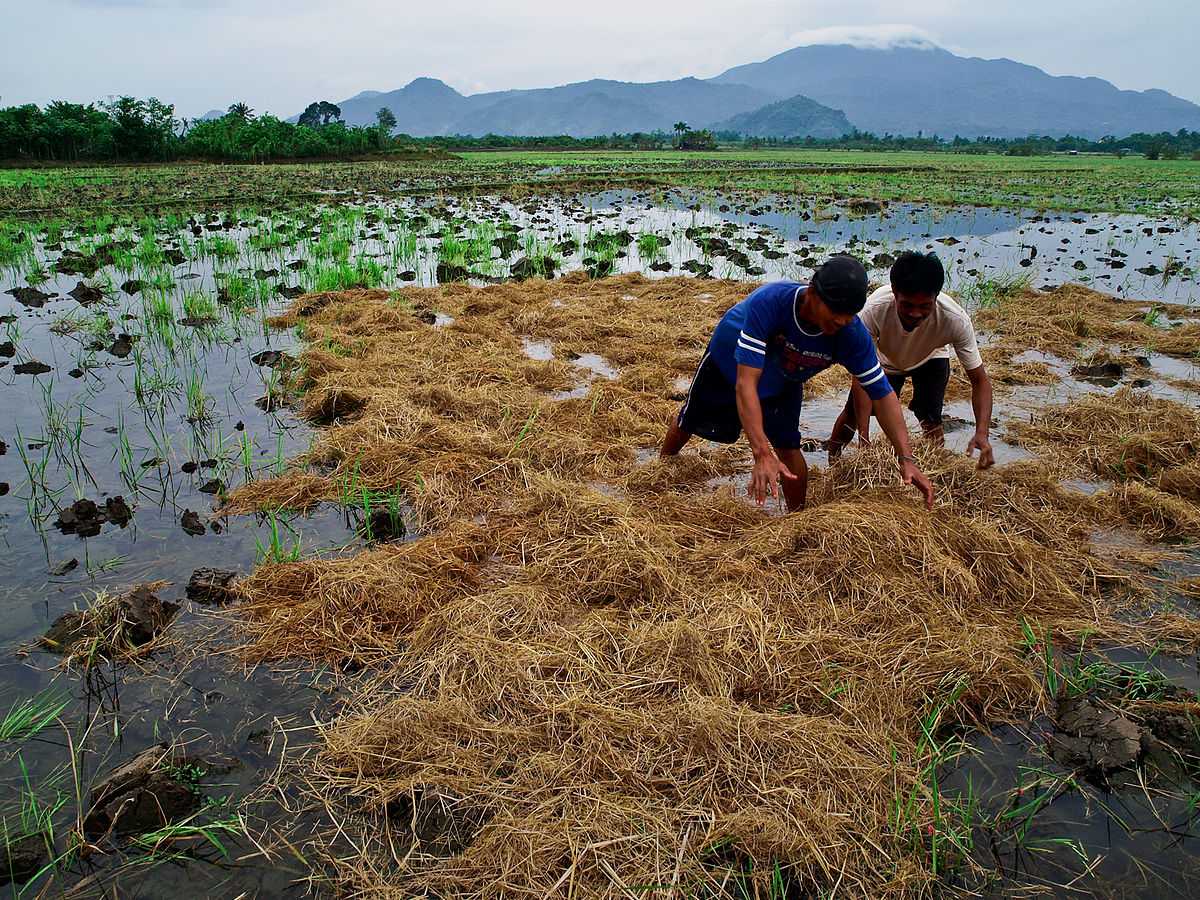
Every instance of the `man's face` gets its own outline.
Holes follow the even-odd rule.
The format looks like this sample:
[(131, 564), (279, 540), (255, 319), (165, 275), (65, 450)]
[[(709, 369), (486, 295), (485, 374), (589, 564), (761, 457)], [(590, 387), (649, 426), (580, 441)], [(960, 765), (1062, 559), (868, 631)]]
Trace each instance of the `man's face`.
[(895, 292), (895, 301), (898, 318), (905, 329), (910, 331), (916, 328), (932, 314), (936, 301), (936, 296), (929, 294), (906, 294)]
[(851, 323), (856, 316), (852, 313), (842, 313), (833, 311), (819, 295), (814, 297), (815, 302), (811, 304), (813, 324), (817, 325), (825, 336), (832, 336)]

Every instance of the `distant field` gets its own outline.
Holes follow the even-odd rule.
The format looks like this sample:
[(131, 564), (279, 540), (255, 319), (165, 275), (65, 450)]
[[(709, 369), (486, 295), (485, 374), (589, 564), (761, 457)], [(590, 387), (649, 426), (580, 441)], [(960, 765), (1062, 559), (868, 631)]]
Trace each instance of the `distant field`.
[(834, 199), (856, 198), (1088, 212), (1132, 212), (1186, 217), (1200, 215), (1200, 162), (1090, 156), (1019, 157), (954, 155), (945, 153), (796, 150), (695, 152), (469, 152), (449, 161), (380, 161), (258, 165), (189, 164), (0, 169), (0, 215), (51, 216), (75, 210), (127, 208), (165, 204), (276, 204), (291, 199), (316, 199), (344, 194), (393, 195), (425, 192), (574, 190), (624, 186), (688, 188), (703, 191), (776, 193)]

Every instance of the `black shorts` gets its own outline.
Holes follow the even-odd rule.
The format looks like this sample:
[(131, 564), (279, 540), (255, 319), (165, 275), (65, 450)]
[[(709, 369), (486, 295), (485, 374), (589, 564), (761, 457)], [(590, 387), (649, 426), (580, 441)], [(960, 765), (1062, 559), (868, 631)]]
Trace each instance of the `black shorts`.
[(923, 426), (933, 427), (942, 425), (944, 400), (950, 374), (950, 360), (946, 358), (933, 358), (915, 368), (905, 372), (887, 374), (888, 379), (898, 396), (906, 381), (911, 379), (913, 390), (909, 409)]
[[(735, 387), (721, 372), (707, 352), (699, 366), (677, 420), (678, 426), (684, 431), (711, 441), (728, 444), (736, 441), (743, 430), (737, 408)], [(798, 384), (792, 389), (778, 396), (760, 398), (765, 433), (772, 446), (778, 450), (799, 449), (801, 442), (799, 419), (803, 397), (802, 386)]]

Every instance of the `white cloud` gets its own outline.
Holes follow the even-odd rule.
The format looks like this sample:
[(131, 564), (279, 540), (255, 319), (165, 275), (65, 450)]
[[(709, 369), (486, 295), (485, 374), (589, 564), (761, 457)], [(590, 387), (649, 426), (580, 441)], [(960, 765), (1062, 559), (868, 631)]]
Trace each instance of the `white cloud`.
[(830, 45), (849, 45), (861, 48), (884, 49), (895, 47), (939, 47), (936, 37), (924, 29), (908, 24), (878, 24), (859, 26), (835, 26), (803, 30), (789, 36), (788, 43), (793, 46)]

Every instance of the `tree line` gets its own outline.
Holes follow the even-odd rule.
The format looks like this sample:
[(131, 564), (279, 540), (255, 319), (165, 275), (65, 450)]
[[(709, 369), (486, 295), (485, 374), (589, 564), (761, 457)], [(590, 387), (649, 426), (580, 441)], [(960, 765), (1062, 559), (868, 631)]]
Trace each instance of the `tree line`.
[(202, 159), (224, 161), (262, 161), (303, 158), (346, 157), (411, 148), (390, 134), (397, 121), (390, 110), (380, 109), (375, 127), (346, 126), (337, 105), (324, 101), (311, 104), (294, 124), (270, 115), (256, 115), (246, 103), (235, 103), (219, 118), (191, 120), (175, 116), (174, 107), (155, 98), (139, 99), (128, 96), (85, 105), (56, 100), (43, 108), (33, 104), (0, 108), (0, 159), (55, 161), (166, 161), (178, 159)]
[(380, 153), (483, 149), (531, 149), (710, 150), (721, 146), (885, 150), (925, 150), (964, 153), (999, 153), (1023, 157), (1062, 152), (1140, 154), (1152, 159), (1200, 158), (1200, 131), (1145, 133), (1099, 138), (1032, 136), (1021, 138), (944, 138), (937, 135), (878, 135), (857, 130), (836, 139), (748, 137), (737, 132), (695, 129), (676, 121), (672, 131), (635, 132), (582, 138), (569, 136), (452, 135), (420, 138), (393, 133), (398, 121), (390, 109), (379, 109), (373, 126), (345, 125), (339, 106), (327, 101), (312, 102), (293, 124), (268, 114), (258, 116), (246, 103), (234, 103), (221, 117), (193, 120), (177, 117), (173, 106), (154, 98), (142, 99), (127, 96), (87, 105), (56, 101), (42, 107), (32, 104), (0, 108), (0, 159), (58, 161), (166, 161), (185, 158), (224, 161), (262, 161), (326, 157), (341, 158)]

